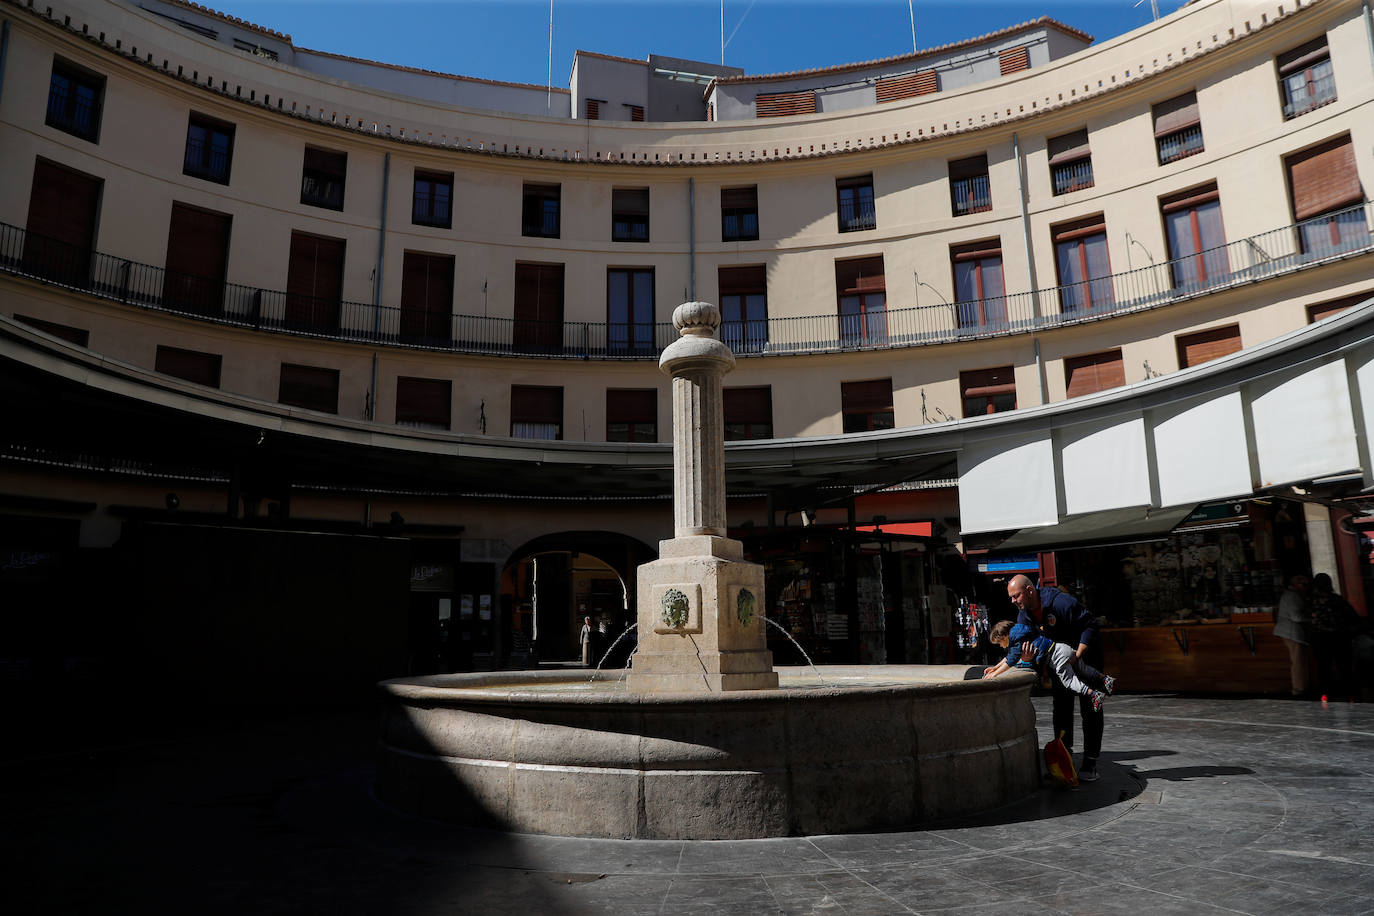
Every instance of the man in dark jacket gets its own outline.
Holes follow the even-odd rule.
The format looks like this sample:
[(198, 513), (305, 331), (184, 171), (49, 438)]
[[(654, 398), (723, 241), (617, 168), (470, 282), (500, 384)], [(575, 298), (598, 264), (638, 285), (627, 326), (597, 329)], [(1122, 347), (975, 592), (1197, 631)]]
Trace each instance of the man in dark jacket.
[[(1017, 623), (1025, 625), (1057, 642), (1074, 646), (1078, 657), (1100, 671), (1104, 667), (1103, 654), (1097, 619), (1074, 597), (1053, 587), (1035, 587), (1025, 575), (1016, 575), (1008, 582), (1008, 596), (1018, 610)], [(1081, 781), (1091, 782), (1098, 779), (1097, 762), (1101, 750), (1104, 722), (1102, 710), (1095, 711), (1090, 698), (1079, 697), (1055, 680), (1053, 684), (1053, 727), (1056, 735), (1062, 732), (1064, 745), (1072, 750), (1074, 736), (1073, 703), (1078, 698), (1083, 725), (1084, 739), (1082, 760), (1078, 775)]]

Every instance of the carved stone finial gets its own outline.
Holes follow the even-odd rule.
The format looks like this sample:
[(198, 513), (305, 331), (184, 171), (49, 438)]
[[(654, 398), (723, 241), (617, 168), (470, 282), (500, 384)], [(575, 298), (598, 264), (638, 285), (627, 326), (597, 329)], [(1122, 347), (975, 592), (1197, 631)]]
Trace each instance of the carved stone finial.
[(673, 313), (673, 322), (680, 334), (701, 337), (713, 337), (721, 322), (720, 312), (714, 304), (701, 301), (681, 303)]

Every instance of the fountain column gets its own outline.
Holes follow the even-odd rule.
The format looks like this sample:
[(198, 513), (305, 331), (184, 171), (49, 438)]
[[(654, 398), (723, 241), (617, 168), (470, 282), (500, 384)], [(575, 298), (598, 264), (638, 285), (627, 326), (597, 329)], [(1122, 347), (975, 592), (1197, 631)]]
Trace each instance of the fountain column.
[(629, 677), (630, 690), (641, 692), (695, 692), (775, 688), (778, 684), (764, 630), (764, 578), (762, 566), (744, 561), (741, 543), (726, 537), (722, 377), (735, 367), (734, 355), (714, 335), (721, 321), (718, 309), (708, 302), (686, 302), (677, 308), (672, 319), (681, 336), (663, 352), (659, 367), (673, 378), (674, 538), (660, 542), (660, 559), (639, 567), (637, 596), (639, 645)]

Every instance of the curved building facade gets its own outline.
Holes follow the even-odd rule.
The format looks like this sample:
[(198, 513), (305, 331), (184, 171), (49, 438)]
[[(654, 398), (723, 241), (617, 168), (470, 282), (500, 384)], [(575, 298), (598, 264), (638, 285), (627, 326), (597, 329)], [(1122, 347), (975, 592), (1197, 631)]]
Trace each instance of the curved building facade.
[[(663, 57), (638, 62), (580, 51), (570, 91), (448, 76), (295, 48), (288, 36), (186, 3), (0, 3), (0, 308), (13, 421), (0, 461), (11, 591), (33, 659), (100, 657), (102, 641), (151, 631), (160, 663), (179, 671), (177, 626), (203, 641), (277, 646), (261, 665), (327, 681), (331, 668), (382, 675), (571, 655), (583, 612), (604, 615), (615, 638), (637, 565), (670, 533), (671, 390), (656, 364), (681, 301), (717, 302), (738, 368), (725, 380), (731, 527), (801, 569), (804, 534), (846, 540), (828, 599), (780, 572), (777, 587), (835, 660), (926, 660), (949, 631), (920, 616), (971, 584), (952, 568), (1024, 530), (1091, 517), (1069, 494), (1075, 467), (1055, 444), (1046, 512), (992, 510), (970, 490), (978, 462), (1044, 420), (1195, 391), (1214, 359), (1244, 370), (1287, 352), (1343, 362), (1354, 466), (1268, 481), (1253, 428), (1247, 483), (1160, 489), (1159, 424), (1139, 448), (1144, 495), (1088, 505), (1189, 512), (1210, 501), (1262, 500), (1289, 486), (1309, 564), (1335, 572), (1348, 594), (1360, 584), (1357, 498), (1370, 473), (1359, 393), (1374, 257), (1367, 184), (1374, 175), (1374, 34), (1365, 2), (1200, 0), (1153, 24), (1096, 45), (1071, 27), (1042, 20), (908, 58), (766, 77)], [(1057, 539), (1021, 533), (1015, 561), (1053, 572), (1036, 554)], [(51, 601), (83, 624), (77, 649), (42, 608)], [(1110, 519), (1087, 520), (1079, 544), (1121, 540)], [(89, 606), (110, 588), (120, 594), (120, 622)], [(907, 557), (867, 574), (871, 544)], [(967, 60), (975, 82), (939, 77), (939, 68)], [(1340, 332), (1308, 327), (1346, 310)], [(323, 631), (329, 651), (302, 652)]]

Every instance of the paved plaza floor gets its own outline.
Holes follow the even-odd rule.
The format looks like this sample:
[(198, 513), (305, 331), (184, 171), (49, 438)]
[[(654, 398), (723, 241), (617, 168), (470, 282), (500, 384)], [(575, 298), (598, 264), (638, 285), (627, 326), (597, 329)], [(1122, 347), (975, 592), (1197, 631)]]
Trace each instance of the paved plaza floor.
[[(410, 818), (379, 804), (372, 795), (375, 725), (368, 715), (329, 714), (203, 722), (172, 735), (110, 736), (88, 745), (74, 738), (16, 745), (4, 752), (3, 847), (5, 912), (103, 913), (652, 914), (907, 914), (916, 913), (1219, 914), (1374, 913), (1374, 704), (1122, 694), (1108, 701), (1101, 781), (1074, 791), (1050, 789), (984, 816), (898, 832), (721, 842), (619, 841), (498, 834)], [(1036, 697), (1041, 741), (1049, 739), (1048, 698)], [(126, 708), (75, 710), (91, 716), (138, 715)], [(66, 721), (75, 735), (84, 725), (74, 716)]]

